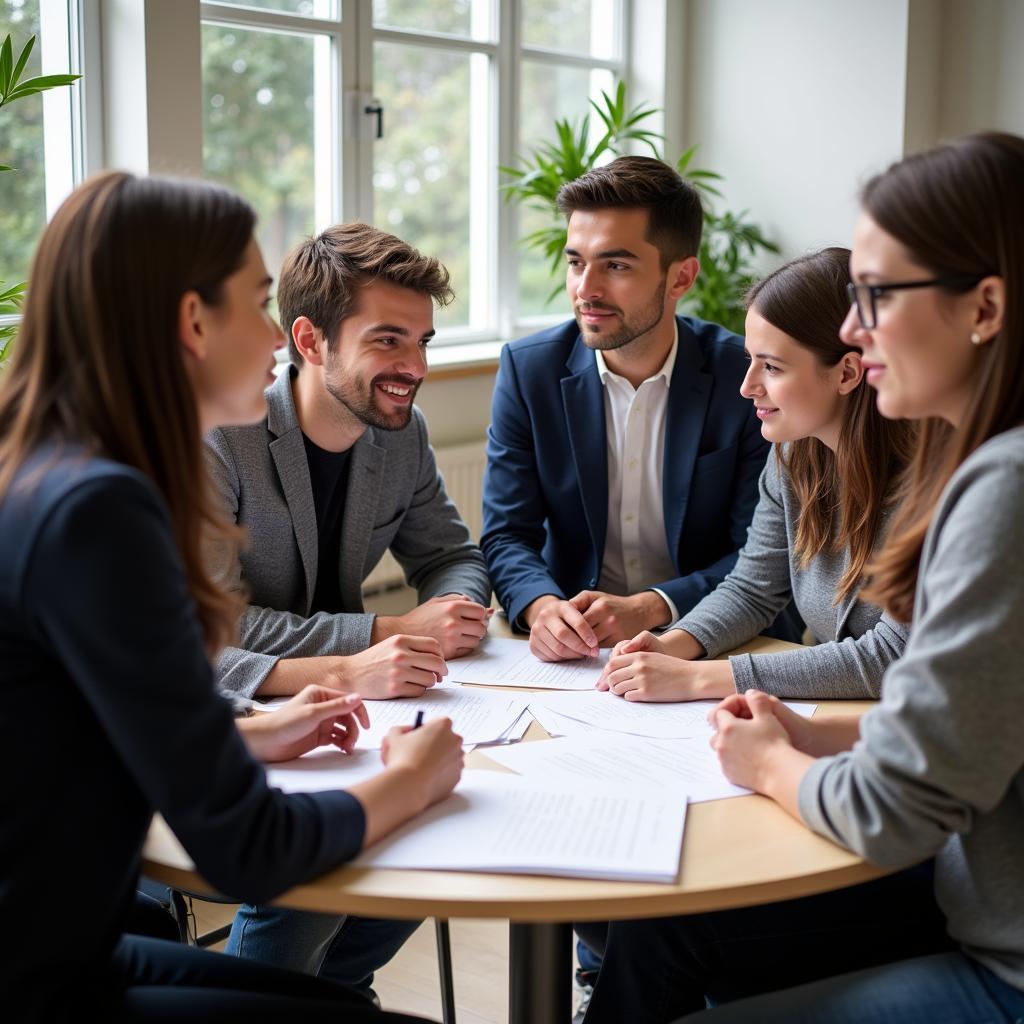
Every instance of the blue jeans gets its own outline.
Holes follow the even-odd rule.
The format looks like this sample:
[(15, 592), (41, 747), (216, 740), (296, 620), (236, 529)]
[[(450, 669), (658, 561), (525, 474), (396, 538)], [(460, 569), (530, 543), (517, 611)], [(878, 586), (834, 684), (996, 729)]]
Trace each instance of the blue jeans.
[(928, 863), (866, 884), (817, 896), (729, 911), (642, 920), (576, 924), (577, 933), (603, 960), (585, 1020), (587, 1024), (664, 1024), (712, 1004), (725, 1003), (899, 960), (953, 951), (955, 947), (946, 934), (945, 919), (934, 901), (932, 864)]
[[(986, 968), (962, 953), (954, 952), (892, 963), (736, 1002), (708, 1011), (707, 1024), (875, 1024), (988, 1024), (992, 1022), (1024, 1024), (1024, 992), (1004, 982)], [(685, 1018), (704, 1020), (702, 1012)]]
[(325, 914), (267, 906), (243, 905), (236, 914), (225, 950), (232, 955), (314, 975), (365, 992), (371, 988), (374, 972), (388, 962), (419, 925), (419, 921), (390, 920)]

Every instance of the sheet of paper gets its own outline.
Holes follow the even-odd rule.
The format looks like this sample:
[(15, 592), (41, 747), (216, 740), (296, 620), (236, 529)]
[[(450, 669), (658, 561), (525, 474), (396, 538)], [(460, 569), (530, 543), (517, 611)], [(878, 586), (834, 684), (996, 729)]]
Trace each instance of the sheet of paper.
[(449, 678), (458, 682), (489, 685), (525, 686), (547, 689), (592, 690), (611, 652), (604, 650), (596, 657), (575, 661), (551, 663), (541, 661), (532, 654), (526, 641), (488, 636), (472, 655), (448, 662)]
[(456, 792), (359, 856), (353, 863), (360, 866), (496, 872), (671, 882), (677, 878), (686, 810), (686, 796), (675, 789), (643, 794), (620, 786), (582, 787), (571, 784), (552, 785), (492, 771), (466, 771)]
[(374, 776), (383, 770), (379, 750), (356, 750), (348, 756), (335, 747), (321, 747), (297, 759), (267, 766), (267, 776), (269, 784), (286, 792), (309, 792), (338, 789), (344, 789)]
[(529, 780), (625, 783), (635, 784), (638, 792), (652, 792), (665, 785), (683, 789), (692, 803), (749, 794), (750, 790), (732, 784), (723, 775), (716, 755), (704, 737), (667, 740), (647, 737), (617, 736), (598, 731), (583, 735), (517, 745), (505, 748), (488, 748), (484, 753), (491, 759), (517, 772)]
[(362, 731), (357, 744), (358, 749), (379, 748), (387, 731), (395, 725), (412, 725), (418, 711), (422, 710), (426, 720), (440, 716), (451, 717), (454, 730), (468, 744), (492, 742), (500, 738), (517, 723), (528, 705), (517, 695), (474, 690), (456, 686), (430, 688), (422, 697), (387, 700), (364, 701), (370, 718), (370, 727)]
[[(708, 712), (718, 705), (719, 701), (702, 701), (667, 703), (645, 703), (628, 701), (607, 691), (593, 691), (584, 693), (539, 694), (530, 696), (530, 711), (551, 735), (575, 735), (596, 728), (613, 732), (652, 737), (681, 738), (696, 736), (710, 736), (713, 731), (707, 720)], [(810, 717), (817, 706), (787, 703), (797, 713)], [(556, 728), (548, 728), (546, 717)]]
[[(262, 700), (242, 698), (234, 698), (238, 704), (251, 706), (255, 710), (267, 712), (276, 711), (288, 703), (291, 697), (287, 696), (269, 697)], [(456, 688), (460, 685), (446, 678), (435, 684), (431, 689)]]

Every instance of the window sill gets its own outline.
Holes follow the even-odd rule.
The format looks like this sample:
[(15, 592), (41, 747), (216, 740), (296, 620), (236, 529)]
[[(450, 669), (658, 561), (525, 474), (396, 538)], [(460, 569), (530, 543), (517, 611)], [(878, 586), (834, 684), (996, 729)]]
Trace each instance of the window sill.
[(429, 367), (428, 382), (451, 380), (470, 377), (491, 375), (497, 368), (501, 350), (505, 342), (498, 340), (439, 346), (431, 348), (428, 355)]

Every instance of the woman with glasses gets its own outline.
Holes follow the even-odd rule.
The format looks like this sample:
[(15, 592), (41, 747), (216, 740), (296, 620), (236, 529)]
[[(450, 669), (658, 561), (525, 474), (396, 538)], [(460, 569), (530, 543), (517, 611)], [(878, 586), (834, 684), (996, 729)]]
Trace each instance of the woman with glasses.
[(903, 160), (866, 185), (851, 261), (857, 301), (844, 326), (844, 338), (859, 348), (882, 415), (926, 420), (905, 501), (874, 566), (871, 593), (893, 614), (914, 624), (905, 655), (887, 674), (881, 704), (861, 719), (857, 746), (831, 746), (822, 723), (797, 723), (771, 697), (758, 693), (728, 699), (716, 712), (717, 748), (728, 777), (759, 789), (817, 832), (883, 866), (896, 867), (935, 857), (935, 903), (942, 913), (935, 940), (949, 936), (952, 949), (927, 956), (905, 949), (874, 969), (847, 974), (853, 965), (837, 960), (826, 973), (839, 975), (718, 1011), (713, 1020), (906, 1022), (1017, 1020), (1024, 1018), (1024, 751), (1020, 736), (1024, 542), (1024, 182), (1024, 138), (987, 132)]
[[(854, 282), (873, 289), (847, 316), (842, 338), (862, 350), (862, 362), (882, 415), (925, 421), (905, 494), (882, 551), (867, 569), (873, 583), (865, 594), (912, 627), (904, 657), (887, 670), (880, 704), (857, 721), (797, 719), (775, 697), (755, 691), (727, 698), (714, 713), (715, 745), (728, 778), (771, 797), (810, 828), (884, 867), (904, 870), (868, 885), (787, 903), (684, 918), (613, 924), (588, 1021), (666, 1021), (715, 1003), (770, 992), (710, 1011), (719, 1024), (1010, 1021), (1024, 1018), (1024, 755), (1020, 726), (1024, 558), (1024, 206), (1024, 138), (992, 133), (965, 138), (901, 161), (866, 185), (850, 263)], [(622, 1001), (617, 986), (638, 1002)]]
[[(859, 349), (838, 336), (849, 309), (849, 249), (829, 248), (788, 263), (756, 284), (749, 294), (745, 334), (750, 366), (740, 391), (755, 404), (764, 438), (776, 444), (760, 479), (760, 498), (743, 548), (732, 572), (715, 590), (659, 638), (647, 631), (615, 648), (597, 686), (635, 701), (678, 701), (720, 697), (754, 688), (786, 698), (877, 699), (884, 669), (904, 652), (907, 627), (859, 596), (865, 567), (881, 538), (894, 504), (897, 484), (912, 455), (915, 426), (881, 417), (863, 373)], [(818, 644), (783, 654), (741, 655), (728, 660), (709, 660), (763, 632), (791, 599)]]
[[(40, 240), (14, 356), (0, 380), (0, 757), (4, 827), (0, 839), (0, 915), (10, 936), (0, 967), (0, 999), (13, 1020), (63, 1021), (89, 1014), (103, 1021), (411, 1020), (378, 1012), (364, 997), (325, 981), (159, 940), (122, 934), (131, 913), (142, 845), (153, 811), (161, 812), (208, 881), (225, 893), (261, 903), (350, 857), (452, 789), (461, 772), (462, 750), (446, 719), (389, 735), (383, 772), (348, 791), (287, 795), (270, 788), (257, 759), (284, 760), (326, 743), (350, 752), (366, 715), (358, 698), (311, 687), (278, 713), (234, 723), (230, 704), (216, 695), (209, 657), (235, 632), (240, 606), (203, 571), (202, 545), (239, 543), (238, 531), (217, 519), (201, 452), (201, 434), (215, 425), (250, 423), (265, 415), (264, 390), (283, 335), (267, 311), (270, 280), (253, 236), (254, 213), (241, 199), (213, 186), (108, 173), (80, 186), (61, 207)], [(80, 880), (81, 901), (67, 899), (69, 872)]]

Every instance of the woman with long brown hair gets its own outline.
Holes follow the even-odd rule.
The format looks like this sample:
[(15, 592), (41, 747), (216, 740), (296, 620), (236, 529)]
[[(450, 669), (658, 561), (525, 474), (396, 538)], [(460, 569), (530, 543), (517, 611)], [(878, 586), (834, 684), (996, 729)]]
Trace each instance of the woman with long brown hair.
[[(5, 778), (0, 859), (0, 918), (19, 934), (0, 964), (0, 994), (17, 1019), (54, 1021), (79, 1017), (84, 1006), (102, 1020), (261, 1020), (409, 1020), (377, 1012), (363, 997), (331, 983), (165, 942), (122, 934), (132, 906), (142, 843), (153, 811), (161, 811), (207, 879), (225, 893), (261, 902), (349, 857), (451, 790), (461, 772), (461, 748), (446, 719), (389, 735), (383, 772), (349, 790), (288, 796), (269, 788), (258, 760), (287, 759), (326, 742), (350, 752), (366, 715), (358, 698), (311, 686), (277, 714), (234, 724), (230, 704), (216, 695), (209, 656), (234, 635), (239, 612), (237, 600), (209, 579), (200, 553), (203, 543), (236, 543), (239, 538), (212, 510), (200, 444), (203, 432), (215, 425), (251, 423), (265, 414), (263, 394), (282, 335), (267, 310), (270, 280), (253, 236), (254, 213), (239, 197), (214, 186), (109, 173), (80, 186), (60, 208), (40, 240), (14, 356), (0, 383), (0, 763)], [(72, 873), (81, 881), (85, 907), (75, 906), (52, 880)]]
[[(859, 349), (840, 339), (839, 332), (848, 311), (849, 249), (833, 247), (793, 260), (758, 282), (749, 292), (745, 345), (751, 363), (740, 392), (755, 404), (764, 437), (776, 445), (760, 479), (760, 494), (745, 544), (732, 571), (718, 587), (659, 638), (648, 632), (615, 647), (598, 686), (635, 701), (674, 701), (720, 697), (754, 688), (783, 697), (849, 699), (878, 698), (883, 671), (904, 652), (906, 627), (860, 596), (866, 564), (881, 540), (895, 501), (899, 479), (911, 458), (916, 428), (904, 422), (887, 420), (876, 410), (873, 395), (864, 378)], [(740, 655), (727, 660), (709, 660), (763, 632), (791, 599), (814, 636), (816, 645), (783, 654)]]

